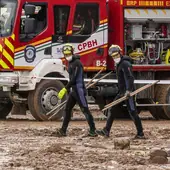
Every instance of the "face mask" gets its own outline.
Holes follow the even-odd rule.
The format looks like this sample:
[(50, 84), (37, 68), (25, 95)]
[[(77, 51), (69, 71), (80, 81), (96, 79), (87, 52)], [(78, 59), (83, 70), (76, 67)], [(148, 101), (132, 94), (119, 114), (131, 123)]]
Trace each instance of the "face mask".
[(120, 57), (115, 59), (114, 60), (115, 64), (118, 64), (120, 61)]
[(72, 60), (72, 56), (70, 56), (65, 59), (70, 62)]

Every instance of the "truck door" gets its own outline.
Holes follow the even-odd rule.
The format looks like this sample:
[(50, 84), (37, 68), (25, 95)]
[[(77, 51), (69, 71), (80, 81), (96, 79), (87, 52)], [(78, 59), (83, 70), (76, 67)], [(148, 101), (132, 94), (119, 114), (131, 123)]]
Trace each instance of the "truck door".
[[(68, 42), (73, 44), (75, 48), (75, 53), (79, 54), (81, 56), (81, 60), (85, 68), (85, 69), (90, 70), (97, 69), (101, 69), (101, 67), (106, 66), (106, 57), (105, 53), (107, 42), (107, 37), (104, 38), (104, 29), (107, 33), (107, 28), (105, 29), (104, 27), (107, 23), (105, 12), (101, 11), (101, 5), (106, 5), (101, 1), (89, 1), (91, 2), (83, 1), (75, 1), (74, 6), (71, 7), (69, 17), (68, 16), (69, 10), (67, 6), (67, 12), (65, 9), (65, 15), (66, 13), (65, 20), (66, 18), (68, 24), (67, 29), (65, 28), (62, 33), (58, 32), (58, 35), (54, 35), (53, 38), (52, 43), (53, 41), (53, 46), (52, 50), (53, 52), (53, 56), (57, 57), (59, 58), (63, 56), (62, 53), (62, 47), (65, 43), (69, 43)], [(64, 20), (63, 18), (62, 18), (63, 14), (58, 16)], [(60, 22), (60, 27), (56, 27), (59, 29), (61, 27), (61, 23)]]
[[(29, 2), (29, 4), (27, 2), (23, 2), (20, 6), (16, 23), (17, 23), (15, 28), (17, 37), (16, 39), (15, 60), (15, 69), (19, 70), (22, 69), (26, 69), (30, 70), (34, 68), (42, 59), (47, 58), (51, 58), (51, 55), (46, 54), (48, 50), (51, 46), (51, 29), (50, 25), (52, 25), (52, 23), (50, 19), (50, 14), (49, 16), (50, 11), (49, 9), (50, 7), (47, 2), (40, 2), (36, 1), (38, 2)], [(30, 5), (31, 5), (35, 7), (35, 11), (31, 14), (26, 11), (26, 5)], [(30, 29), (28, 30), (24, 29), (26, 28), (26, 18), (27, 20), (27, 24), (29, 20), (30, 25)]]

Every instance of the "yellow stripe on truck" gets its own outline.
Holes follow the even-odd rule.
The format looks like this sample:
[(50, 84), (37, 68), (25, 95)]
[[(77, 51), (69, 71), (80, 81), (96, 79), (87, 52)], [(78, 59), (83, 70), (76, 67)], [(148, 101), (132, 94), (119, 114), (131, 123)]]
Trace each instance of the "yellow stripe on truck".
[(108, 22), (108, 21), (107, 17), (106, 19), (100, 21), (100, 24), (103, 24)]
[(4, 49), (3, 50), (3, 54), (6, 59), (13, 65), (13, 59), (8, 52)]
[(144, 9), (145, 13), (148, 14), (148, 10), (146, 9)]
[(14, 33), (11, 37), (14, 41), (15, 39), (15, 35)]
[(136, 11), (139, 16), (140, 14), (140, 10), (136, 9), (135, 11)]
[(131, 14), (131, 10), (129, 9), (124, 9), (130, 14)]
[(2, 48), (3, 50), (1, 43), (0, 45), (0, 52), (2, 52)]
[(0, 60), (0, 65), (5, 69), (9, 69), (9, 67), (1, 58)]
[(164, 14), (165, 16), (167, 14), (166, 11), (167, 10), (162, 9), (162, 11)]
[(106, 70), (106, 66), (100, 66), (98, 67), (84, 67), (84, 70), (87, 71), (97, 71), (102, 70), (100, 69)]
[(69, 31), (68, 30), (66, 34), (68, 35), (72, 34), (72, 30)]
[(14, 69), (21, 70), (32, 70), (36, 67), (30, 66), (14, 66)]
[(123, 5), (123, 0), (120, 0), (120, 5)]
[(14, 47), (9, 40), (5, 38), (5, 43), (8, 48), (14, 53)]
[(156, 9), (152, 9), (155, 14), (158, 14), (158, 11)]
[[(41, 40), (27, 45), (34, 45), (32, 46), (40, 45), (49, 41), (53, 38), (52, 37), (48, 37), (48, 38)], [(26, 46), (21, 46), (23, 47), (20, 47), (16, 49), (15, 48), (15, 52), (18, 52), (24, 50)]]

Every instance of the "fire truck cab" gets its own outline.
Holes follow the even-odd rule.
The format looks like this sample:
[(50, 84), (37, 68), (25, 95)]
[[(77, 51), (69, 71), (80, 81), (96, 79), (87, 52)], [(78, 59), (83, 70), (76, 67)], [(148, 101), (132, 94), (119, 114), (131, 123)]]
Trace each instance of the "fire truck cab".
[[(146, 1), (138, 0), (64, 0), (60, 1), (56, 0), (51, 1), (47, 0), (40, 1), (38, 0), (0, 0), (0, 86), (1, 84), (0, 106), (1, 118), (5, 118), (11, 110), (14, 105), (12, 113), (20, 112), (18, 108), (23, 111), (30, 110), (31, 114), (38, 120), (48, 120), (46, 113), (52, 109), (58, 104), (65, 100), (67, 96), (61, 101), (57, 99), (57, 94), (62, 87), (67, 83), (68, 77), (67, 71), (62, 59), (62, 48), (65, 43), (72, 43), (75, 48), (75, 52), (81, 56), (81, 62), (83, 63), (86, 77), (89, 78), (93, 77), (96, 72), (102, 69), (106, 71), (102, 74), (114, 69), (114, 65), (113, 61), (108, 55), (108, 47), (112, 44), (119, 44), (123, 50), (125, 55), (129, 55), (133, 61), (133, 67), (136, 80), (143, 80), (144, 85), (146, 80), (151, 80), (160, 79), (165, 80), (169, 79), (170, 64), (170, 1), (164, 0), (150, 0)], [(153, 88), (141, 93), (137, 97), (140, 102), (149, 103), (159, 102), (160, 103), (169, 103), (169, 84), (165, 85), (157, 85)], [(169, 106), (160, 107), (158, 114), (154, 107), (147, 107), (155, 118), (170, 118)], [(103, 108), (108, 101), (105, 97), (95, 95), (91, 93), (99, 107)], [(111, 89), (108, 93), (114, 93), (117, 89), (115, 84), (115, 89), (109, 87), (107, 79), (106, 82), (100, 84), (97, 89), (98, 95), (103, 89), (104, 85)], [(62, 110), (53, 120), (60, 118), (64, 112)], [(53, 80), (53, 78), (58, 78), (61, 80)], [(118, 113), (124, 110), (117, 110)], [(115, 74), (110, 77), (116, 77)], [(137, 84), (138, 87), (143, 84)]]

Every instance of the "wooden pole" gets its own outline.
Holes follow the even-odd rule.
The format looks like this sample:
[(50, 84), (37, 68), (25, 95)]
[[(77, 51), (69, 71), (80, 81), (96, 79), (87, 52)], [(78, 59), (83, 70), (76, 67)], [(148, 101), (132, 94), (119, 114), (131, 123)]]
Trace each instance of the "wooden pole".
[(90, 80), (86, 85), (86, 88), (91, 82), (92, 84), (92, 81), (105, 69), (103, 68)]
[[(46, 114), (47, 116), (54, 112), (56, 110), (58, 110), (53, 114), (47, 119), (49, 120), (53, 117), (63, 108), (64, 108), (64, 107), (66, 103), (66, 101), (64, 101), (64, 102), (60, 104), (54, 108)], [(93, 86), (102, 79), (106, 77), (107, 76), (112, 73), (112, 71), (103, 76), (95, 82), (91, 84), (87, 83), (90, 84), (86, 86), (87, 89), (91, 87), (92, 86)], [(92, 78), (94, 81), (94, 77), (97, 77), (95, 76), (100, 74), (102, 70), (101, 70)], [(56, 109), (60, 108), (59, 110)]]
[(59, 108), (60, 109), (56, 111), (58, 112), (56, 112), (49, 117), (48, 120), (50, 120), (61, 110), (65, 107), (65, 103)]
[[(122, 102), (123, 101), (128, 99), (128, 97), (126, 96), (125, 96), (121, 97), (121, 98), (106, 105), (105, 106), (103, 110), (101, 111), (104, 111), (110, 108), (111, 107), (116, 105)], [(150, 84), (148, 84), (138, 89), (133, 92), (130, 93), (130, 97), (131, 97), (144, 90), (158, 83), (159, 81), (160, 80), (156, 81)]]
[(55, 107), (46, 114), (48, 116), (49, 115), (60, 107), (64, 105), (66, 103), (66, 99), (65, 101), (61, 103)]
[(91, 84), (87, 86), (87, 89), (93, 86), (98, 82), (106, 77), (112, 73), (112, 71), (103, 76), (95, 82), (94, 82)]

